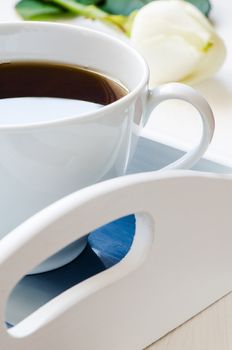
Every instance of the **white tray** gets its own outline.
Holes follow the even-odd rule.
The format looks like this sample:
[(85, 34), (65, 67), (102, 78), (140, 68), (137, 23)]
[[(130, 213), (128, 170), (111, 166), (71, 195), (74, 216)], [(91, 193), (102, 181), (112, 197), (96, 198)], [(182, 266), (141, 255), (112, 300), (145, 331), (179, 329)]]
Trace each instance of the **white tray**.
[[(127, 220), (117, 221), (116, 224), (105, 226), (103, 230), (99, 229), (90, 237), (90, 245), (74, 262), (64, 267), (50, 272), (32, 276), (25, 277), (15, 288), (9, 300), (6, 312), (6, 323), (10, 326), (16, 324), (44, 304), (65, 290), (91, 276), (105, 269), (105, 266), (110, 266), (120, 260), (129, 248), (134, 234), (134, 225), (132, 217)], [(179, 150), (149, 139), (141, 138), (133, 160), (128, 169), (128, 173), (132, 173), (145, 172), (159, 169), (181, 156), (183, 152)], [(193, 170), (220, 173), (231, 173), (232, 169), (223, 165), (202, 158)], [(123, 229), (123, 237), (128, 233), (129, 238), (123, 238), (118, 232)], [(106, 237), (108, 236), (109, 231), (112, 238), (107, 241)], [(91, 246), (98, 255), (98, 256), (91, 250)], [(104, 234), (105, 229), (108, 234)]]

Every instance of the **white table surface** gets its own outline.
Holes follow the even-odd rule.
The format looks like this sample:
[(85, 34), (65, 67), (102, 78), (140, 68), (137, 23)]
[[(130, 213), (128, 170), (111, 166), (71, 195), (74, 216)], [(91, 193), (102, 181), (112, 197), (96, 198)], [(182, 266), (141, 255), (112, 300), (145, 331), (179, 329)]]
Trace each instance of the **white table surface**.
[[(232, 23), (232, 3), (228, 0), (211, 0), (214, 7), (211, 16), (217, 30), (223, 38), (226, 44), (228, 53), (226, 61), (219, 73), (212, 78), (195, 86), (206, 98), (210, 104), (215, 114), (216, 124), (216, 130), (214, 139), (206, 155), (207, 158), (212, 159), (227, 165), (232, 166)], [(232, 294), (229, 294), (218, 302), (148, 348), (152, 350), (232, 350)], [(186, 104), (181, 102), (171, 101), (160, 106), (154, 114), (145, 129), (144, 133), (164, 142), (165, 143), (185, 149), (191, 147), (199, 135), (200, 128), (200, 124), (194, 114), (196, 113), (191, 107)], [(13, 8), (15, 0), (0, 0), (0, 21), (20, 20)]]

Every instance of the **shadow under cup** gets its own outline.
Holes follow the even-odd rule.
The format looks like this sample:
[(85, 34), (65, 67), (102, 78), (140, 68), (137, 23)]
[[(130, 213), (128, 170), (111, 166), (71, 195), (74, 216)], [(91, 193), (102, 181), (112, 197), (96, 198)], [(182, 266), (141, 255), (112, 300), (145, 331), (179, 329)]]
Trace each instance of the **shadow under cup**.
[[(1, 217), (5, 219), (0, 222), (0, 237), (4, 236), (26, 220), (53, 203), (72, 193), (85, 187), (107, 179), (123, 175), (133, 154), (143, 122), (143, 108), (147, 95), (148, 70), (144, 61), (133, 49), (121, 42), (108, 36), (88, 29), (60, 24), (28, 22), (29, 23), (4, 23), (0, 24), (1, 63), (17, 61), (40, 61), (87, 67), (120, 81), (130, 92), (124, 97), (98, 110), (83, 115), (68, 117), (61, 120), (43, 121), (32, 124), (0, 125), (0, 181), (2, 185), (0, 200)], [(54, 255), (50, 257), (30, 272), (31, 274), (43, 272), (60, 267), (70, 262), (82, 252), (87, 243), (87, 235), (69, 245)], [(94, 213), (89, 213), (90, 221)]]

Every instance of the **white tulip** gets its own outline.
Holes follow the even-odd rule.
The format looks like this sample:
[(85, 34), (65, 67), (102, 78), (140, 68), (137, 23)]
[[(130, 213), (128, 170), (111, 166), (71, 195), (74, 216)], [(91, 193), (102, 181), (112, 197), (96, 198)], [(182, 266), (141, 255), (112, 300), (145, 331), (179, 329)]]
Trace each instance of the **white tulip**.
[(131, 37), (132, 44), (143, 55), (147, 62), (150, 69), (150, 86), (153, 87), (160, 84), (172, 81), (177, 81), (191, 84), (206, 78), (214, 74), (221, 66), (225, 58), (226, 52), (225, 47), (223, 42), (215, 32), (209, 20), (195, 7), (189, 3), (181, 0), (156, 0), (143, 7), (138, 13), (135, 18), (132, 30)]

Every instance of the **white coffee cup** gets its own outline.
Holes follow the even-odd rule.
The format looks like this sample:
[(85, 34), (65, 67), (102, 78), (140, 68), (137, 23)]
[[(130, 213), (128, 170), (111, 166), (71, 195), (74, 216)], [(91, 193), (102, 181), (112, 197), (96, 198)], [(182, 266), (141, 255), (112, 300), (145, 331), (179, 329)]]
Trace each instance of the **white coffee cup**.
[[(130, 46), (109, 36), (87, 29), (61, 24), (24, 22), (20, 23), (0, 23), (0, 44), (1, 50), (0, 63), (16, 61), (48, 61), (79, 65), (103, 72), (110, 77), (118, 80), (130, 91), (124, 98), (97, 110), (79, 115), (70, 115), (57, 119), (40, 120), (38, 113), (35, 121), (26, 124), (19, 121), (15, 124), (0, 123), (0, 210), (1, 214), (0, 227), (0, 237), (4, 236), (26, 219), (55, 201), (79, 189), (102, 180), (124, 174), (128, 163), (133, 154), (139, 134), (146, 123), (152, 110), (161, 102), (170, 99), (179, 99), (187, 101), (198, 110), (202, 123), (202, 133), (199, 145), (167, 168), (189, 168), (204, 154), (212, 138), (214, 130), (214, 118), (208, 103), (193, 89), (185, 85), (174, 83), (164, 85), (152, 90), (148, 89), (149, 70), (143, 58)], [(55, 255), (39, 266), (32, 273), (42, 272), (59, 267), (69, 262), (79, 255), (86, 245), (86, 239), (76, 242)], [(4, 117), (4, 108), (0, 112)]]

